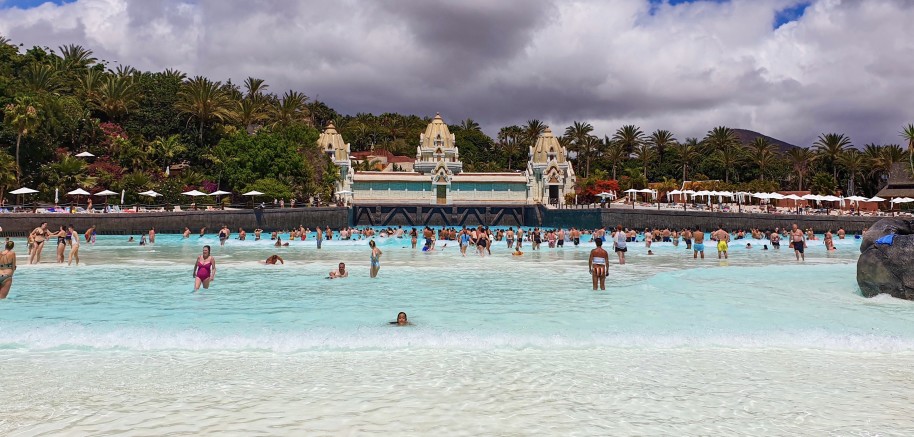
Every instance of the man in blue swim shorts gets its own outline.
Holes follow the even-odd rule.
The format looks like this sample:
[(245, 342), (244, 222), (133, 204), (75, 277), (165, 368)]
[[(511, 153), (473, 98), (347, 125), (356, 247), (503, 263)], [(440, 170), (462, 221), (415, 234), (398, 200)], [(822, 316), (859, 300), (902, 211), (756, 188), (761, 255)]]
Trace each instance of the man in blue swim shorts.
[(705, 259), (703, 239), (704, 241), (704, 234), (697, 226), (695, 230), (692, 234), (693, 240), (694, 242), (692, 247), (693, 249), (693, 259), (697, 259), (700, 253), (701, 259)]

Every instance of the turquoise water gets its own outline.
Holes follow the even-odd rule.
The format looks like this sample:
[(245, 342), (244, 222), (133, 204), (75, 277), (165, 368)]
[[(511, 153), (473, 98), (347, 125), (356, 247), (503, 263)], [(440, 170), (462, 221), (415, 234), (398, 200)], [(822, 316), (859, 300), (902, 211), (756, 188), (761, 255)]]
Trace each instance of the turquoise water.
[[(157, 430), (260, 432), (256, 411), (271, 411), (263, 429), (325, 433), (398, 430), (411, 434), (527, 433), (652, 434), (843, 432), (866, 431), (891, 434), (913, 424), (909, 393), (914, 393), (914, 304), (886, 297), (863, 299), (854, 281), (859, 240), (835, 240), (838, 251), (828, 254), (819, 241), (810, 241), (805, 262), (797, 262), (791, 249), (761, 251), (761, 241), (733, 241), (729, 260), (720, 261), (710, 244), (706, 260), (694, 260), (681, 244), (654, 243), (649, 257), (642, 243), (630, 243), (627, 266), (611, 265), (606, 291), (592, 291), (586, 263), (591, 244), (533, 251), (527, 243), (523, 257), (513, 257), (503, 243), (495, 243), (491, 257), (461, 256), (454, 242), (431, 254), (411, 249), (407, 240), (375, 238), (384, 252), (378, 279), (369, 278), (367, 241), (328, 241), (317, 251), (313, 239), (274, 249), (271, 241), (230, 241), (222, 248), (214, 237), (159, 235), (155, 245), (141, 247), (123, 237), (100, 236), (96, 245), (82, 245), (80, 267), (58, 266), (47, 248), (41, 266), (26, 266), (20, 249), (20, 265), (9, 299), (0, 302), (0, 364), (5, 370), (0, 403), (14, 406), (0, 430), (31, 435), (50, 429), (80, 433)], [(211, 244), (219, 273), (209, 290), (193, 294), (192, 265), (203, 244)], [(174, 402), (213, 419), (213, 423), (151, 412), (170, 410)], [(351, 277), (335, 280), (323, 279), (341, 261), (346, 262)], [(66, 401), (67, 410), (49, 417), (39, 406)], [(400, 328), (388, 325), (402, 310), (415, 326)], [(261, 261), (275, 252), (287, 260), (285, 265), (264, 265)], [(105, 421), (89, 414), (98, 407), (112, 411)], [(880, 403), (879, 410), (861, 414), (859, 404)], [(286, 414), (292, 406), (311, 410), (303, 416)], [(829, 387), (826, 394), (811, 395), (813, 387)]]

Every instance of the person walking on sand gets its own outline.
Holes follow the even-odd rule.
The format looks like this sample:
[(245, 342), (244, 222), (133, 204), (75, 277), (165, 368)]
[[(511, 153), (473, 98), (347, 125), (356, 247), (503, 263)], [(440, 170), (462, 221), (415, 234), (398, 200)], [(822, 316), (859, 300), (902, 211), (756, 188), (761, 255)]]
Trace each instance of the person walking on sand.
[(207, 290), (211, 282), (215, 279), (216, 267), (215, 261), (210, 252), (211, 250), (209, 245), (205, 245), (203, 249), (202, 255), (198, 257), (195, 263), (193, 275), (195, 279), (194, 292), (198, 291), (201, 286)]
[(376, 245), (375, 241), (372, 240), (368, 242), (371, 249), (370, 260), (370, 277), (375, 279), (377, 275), (380, 268), (380, 259), (382, 252)]

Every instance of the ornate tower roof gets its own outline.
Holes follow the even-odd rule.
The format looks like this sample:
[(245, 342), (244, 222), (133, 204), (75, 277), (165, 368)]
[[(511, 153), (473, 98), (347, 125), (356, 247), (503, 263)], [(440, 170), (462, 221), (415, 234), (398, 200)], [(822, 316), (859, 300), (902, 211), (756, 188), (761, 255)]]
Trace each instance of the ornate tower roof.
[(553, 134), (550, 128), (547, 127), (543, 133), (538, 137), (535, 145), (531, 148), (530, 157), (533, 164), (545, 164), (553, 159), (560, 163), (566, 162), (566, 150), (561, 145), (558, 140)]
[(350, 145), (344, 141), (341, 135), (336, 129), (333, 123), (331, 121), (319, 136), (318, 143), (322, 150), (326, 153), (336, 162), (348, 161), (349, 157)]
[(428, 125), (424, 134), (420, 135), (420, 146), (424, 149), (430, 149), (446, 151), (455, 147), (455, 136), (449, 132), (448, 126), (440, 115), (440, 113), (436, 113), (436, 115)]

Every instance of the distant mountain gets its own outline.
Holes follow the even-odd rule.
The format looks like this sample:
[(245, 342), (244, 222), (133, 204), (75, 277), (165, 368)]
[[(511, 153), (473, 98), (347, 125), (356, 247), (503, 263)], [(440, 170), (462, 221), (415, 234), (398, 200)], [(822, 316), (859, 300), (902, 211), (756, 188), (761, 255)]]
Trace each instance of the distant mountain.
[(766, 139), (770, 143), (778, 147), (781, 153), (783, 153), (789, 150), (798, 147), (788, 143), (751, 130), (741, 129), (733, 129), (739, 139), (741, 144), (746, 145), (754, 142), (756, 138), (761, 137)]

